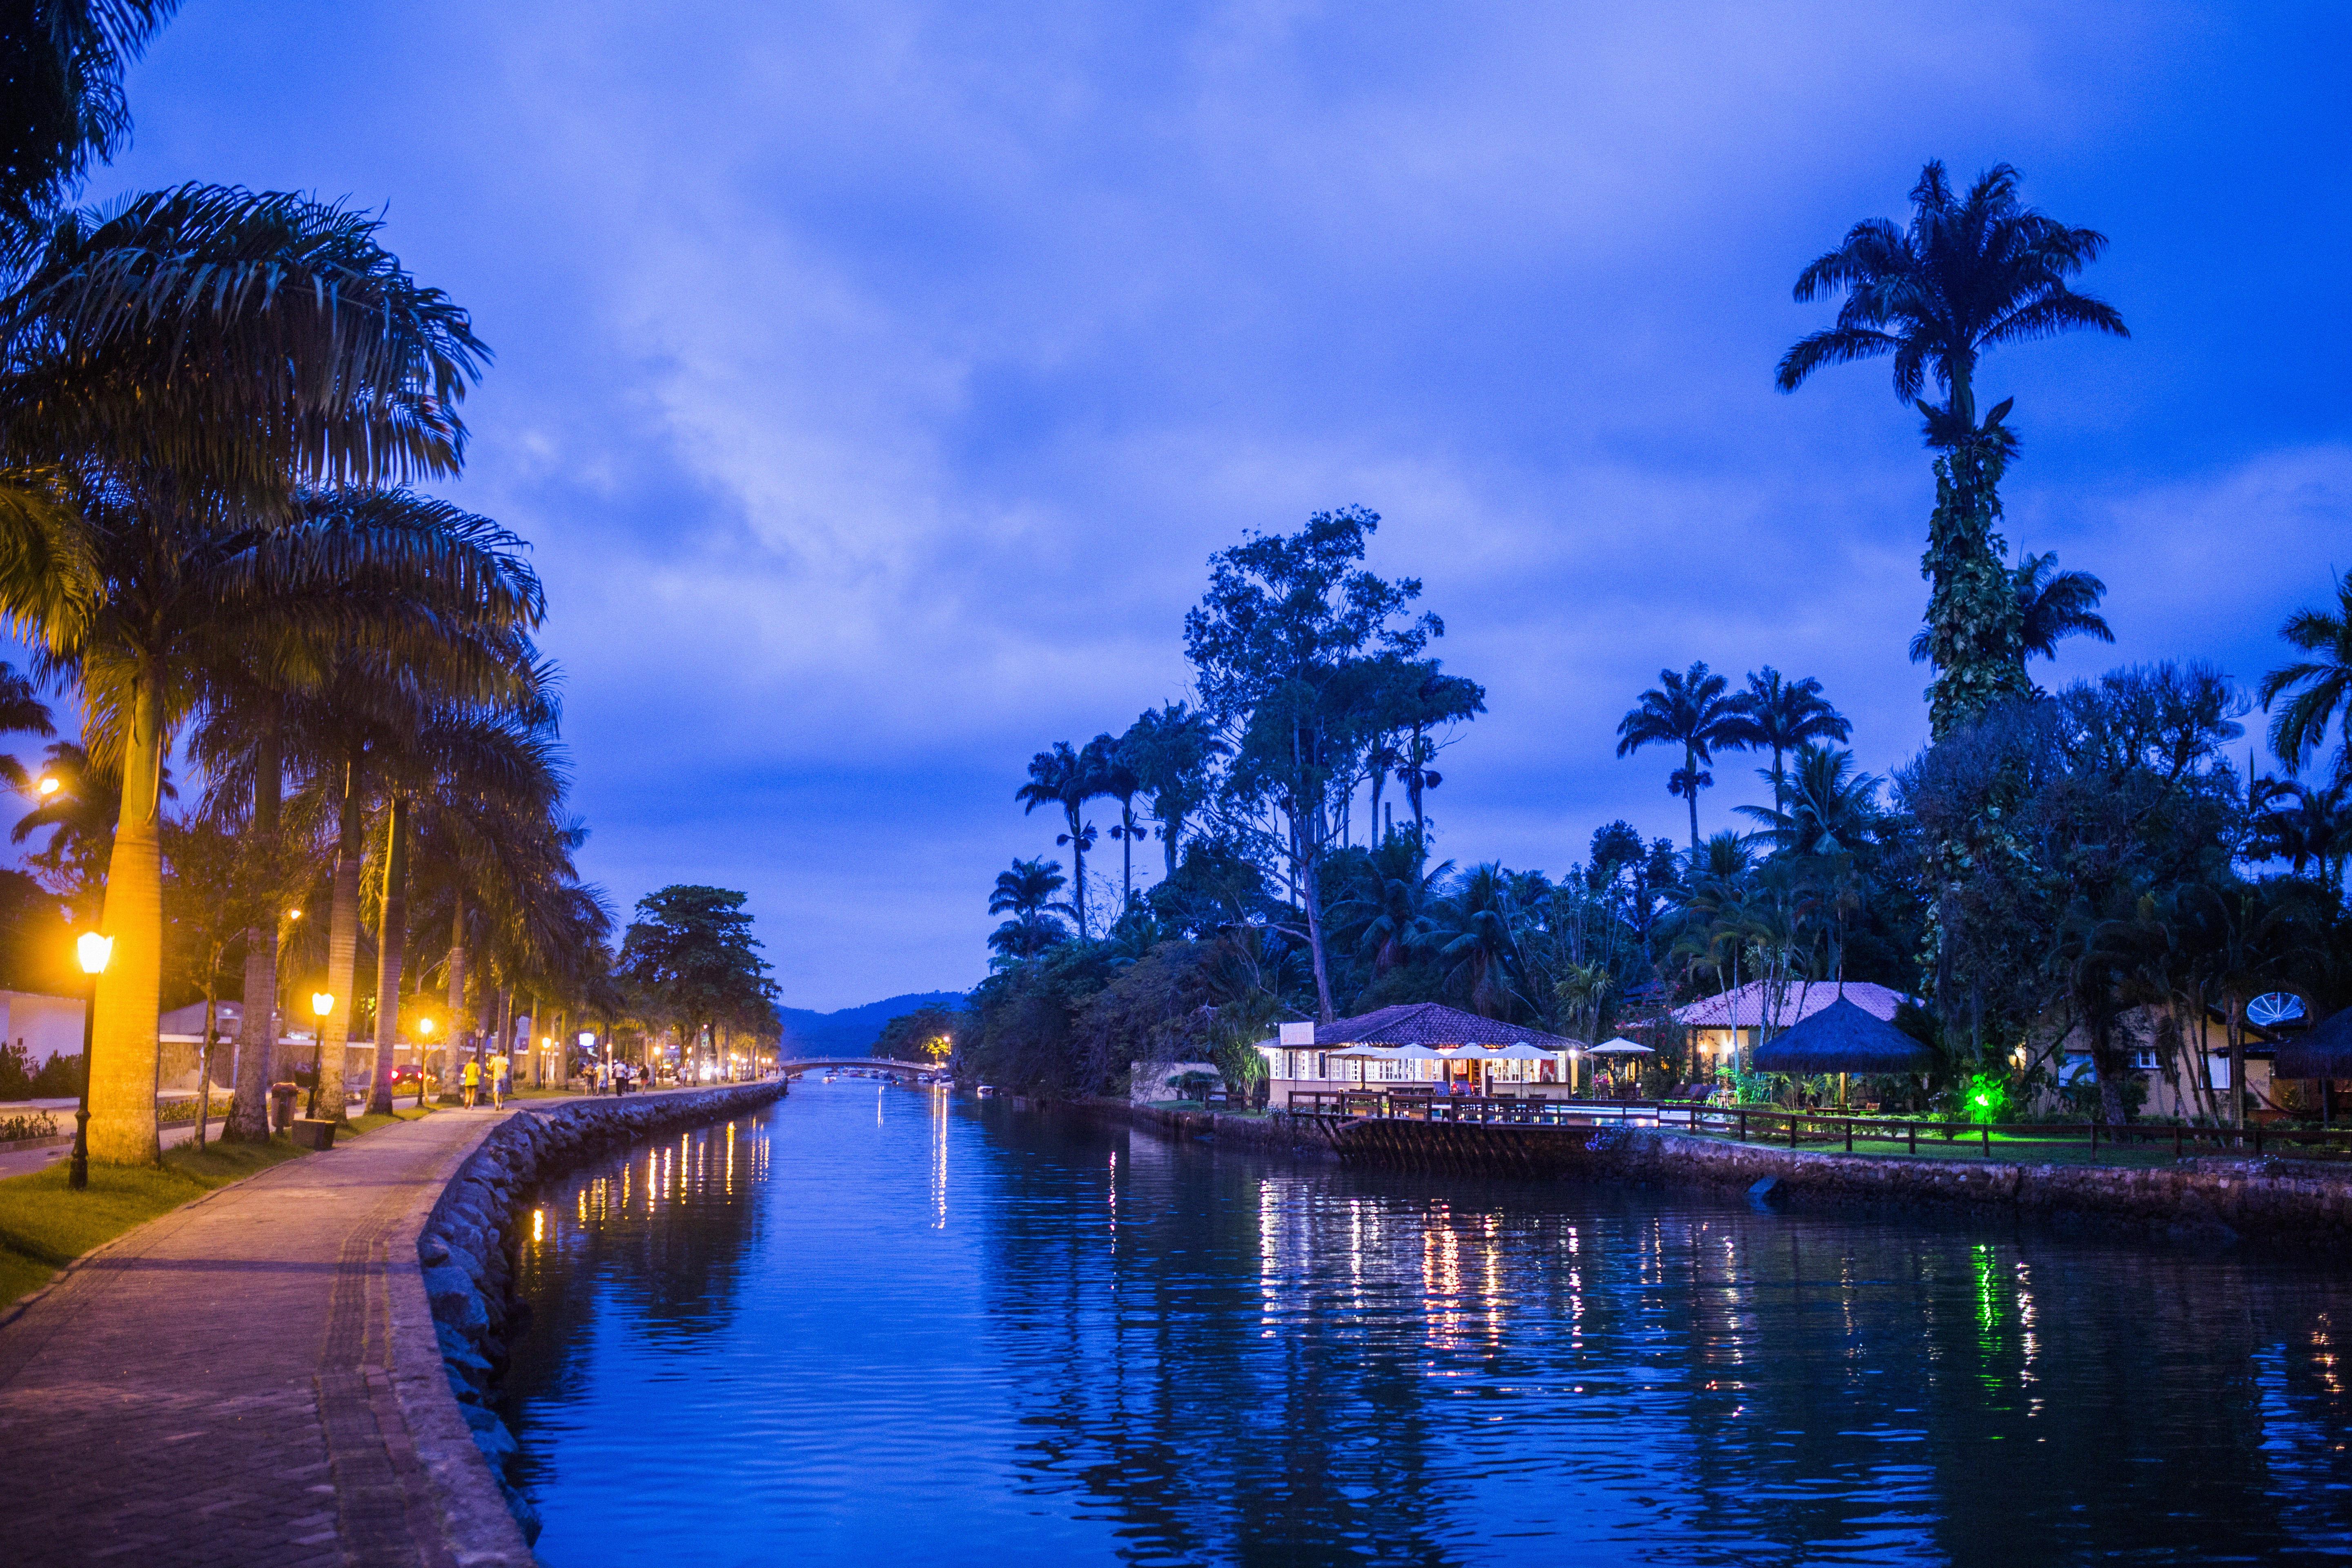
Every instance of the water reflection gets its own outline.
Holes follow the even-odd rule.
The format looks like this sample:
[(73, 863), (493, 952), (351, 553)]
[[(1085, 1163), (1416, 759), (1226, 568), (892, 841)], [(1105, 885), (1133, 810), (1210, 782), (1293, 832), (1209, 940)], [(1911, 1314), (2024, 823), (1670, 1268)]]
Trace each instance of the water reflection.
[(1991, 1231), (1800, 1220), (1643, 1193), (1373, 1175), (1129, 1138), (924, 1090), (883, 1090), (870, 1121), (856, 1089), (809, 1087), (760, 1119), (638, 1151), (550, 1194), (525, 1254), (525, 1284), (540, 1313), (510, 1384), (551, 1562), (979, 1562), (1038, 1558), (1130, 1563), (1858, 1562), (2298, 1561), (2345, 1552), (2352, 1473), (2336, 1331), (2347, 1288), (2319, 1269)]

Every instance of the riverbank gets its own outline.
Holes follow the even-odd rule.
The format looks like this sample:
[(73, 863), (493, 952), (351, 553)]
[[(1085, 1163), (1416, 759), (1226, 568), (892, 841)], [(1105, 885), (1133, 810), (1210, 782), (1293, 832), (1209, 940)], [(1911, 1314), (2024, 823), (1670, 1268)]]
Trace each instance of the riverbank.
[(2073, 1230), (2091, 1227), (2201, 1245), (2228, 1245), (2243, 1239), (2284, 1251), (2352, 1249), (2352, 1169), (2280, 1158), (2202, 1157), (2160, 1164), (2096, 1165), (1962, 1157), (1930, 1159), (1799, 1150), (1664, 1130), (1609, 1127), (1528, 1127), (1374, 1119), (1349, 1120), (1174, 1110), (1093, 1099), (1069, 1106), (1090, 1120), (1135, 1127), (1176, 1141), (1212, 1141), (1290, 1155), (1409, 1170), (1706, 1188), (1817, 1212), (1929, 1211), (2005, 1217)]
[[(442, 1452), (435, 1478), (453, 1513), (471, 1521), (473, 1538), (488, 1542), (507, 1533), (488, 1515), (493, 1507), (504, 1514), (526, 1550), (539, 1531), (536, 1514), (507, 1473), (516, 1452), (515, 1439), (491, 1406), (494, 1386), (507, 1363), (509, 1337), (528, 1326), (512, 1296), (513, 1256), (522, 1201), (538, 1184), (611, 1149), (683, 1125), (706, 1124), (758, 1110), (789, 1092), (782, 1079), (710, 1089), (570, 1100), (543, 1112), (536, 1107), (505, 1120), (470, 1149), (411, 1239), (419, 1272), (402, 1276), (394, 1297), (395, 1358), (414, 1427), (431, 1434)], [(417, 1369), (436, 1363), (441, 1388)], [(399, 1333), (404, 1309), (414, 1332)]]

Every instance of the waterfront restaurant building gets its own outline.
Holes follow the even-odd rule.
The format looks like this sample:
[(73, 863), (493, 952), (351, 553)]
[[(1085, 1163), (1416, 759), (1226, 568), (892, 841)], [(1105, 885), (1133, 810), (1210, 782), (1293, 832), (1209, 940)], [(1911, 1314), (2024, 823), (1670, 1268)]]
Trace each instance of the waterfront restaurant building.
[(1328, 1025), (1284, 1024), (1279, 1037), (1256, 1047), (1267, 1059), (1271, 1109), (1286, 1110), (1292, 1090), (1337, 1090), (1360, 1088), (1392, 1092), (1490, 1093), (1542, 1098), (1569, 1096), (1576, 1060), (1588, 1045), (1433, 1003), (1391, 1005)]
[(1672, 1018), (1688, 1031), (1696, 1078), (1742, 1068), (1764, 1040), (1827, 1008), (1843, 996), (1874, 1016), (1892, 1024), (1901, 1005), (1913, 999), (1888, 987), (1870, 983), (1796, 980), (1775, 984), (1756, 981), (1712, 997), (1704, 998), (1674, 1012)]

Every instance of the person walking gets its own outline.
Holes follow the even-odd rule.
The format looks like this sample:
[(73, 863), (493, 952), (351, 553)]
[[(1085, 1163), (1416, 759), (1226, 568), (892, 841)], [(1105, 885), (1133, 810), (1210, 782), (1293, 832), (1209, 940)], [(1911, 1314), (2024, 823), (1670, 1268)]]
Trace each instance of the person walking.
[(502, 1109), (503, 1099), (508, 1089), (507, 1077), (509, 1066), (509, 1058), (501, 1050), (491, 1058), (489, 1065), (491, 1102), (493, 1109)]
[(467, 1109), (476, 1108), (481, 1076), (481, 1068), (478, 1060), (469, 1057), (464, 1063), (461, 1072), (461, 1082), (464, 1104)]

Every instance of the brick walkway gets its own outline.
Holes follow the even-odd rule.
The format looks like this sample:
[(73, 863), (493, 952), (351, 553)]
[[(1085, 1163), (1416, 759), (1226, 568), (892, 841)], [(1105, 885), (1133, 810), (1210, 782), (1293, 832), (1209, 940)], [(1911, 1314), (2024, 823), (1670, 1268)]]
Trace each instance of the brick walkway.
[(499, 1113), (446, 1110), (269, 1170), (134, 1231), (97, 1254), (0, 1331), (0, 1452), (11, 1479), (4, 1560), (11, 1563), (234, 1564), (238, 1566), (453, 1563), (391, 1376), (386, 1237), (404, 1229), (461, 1154)]

